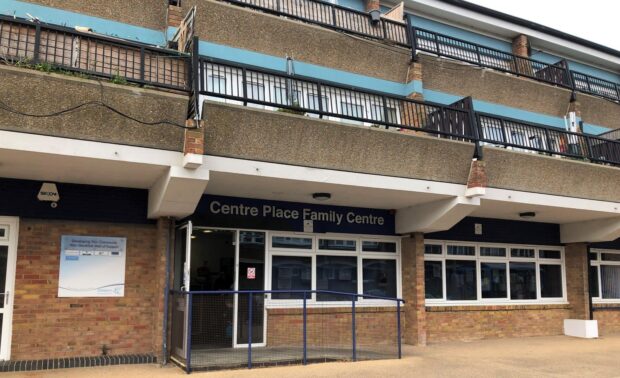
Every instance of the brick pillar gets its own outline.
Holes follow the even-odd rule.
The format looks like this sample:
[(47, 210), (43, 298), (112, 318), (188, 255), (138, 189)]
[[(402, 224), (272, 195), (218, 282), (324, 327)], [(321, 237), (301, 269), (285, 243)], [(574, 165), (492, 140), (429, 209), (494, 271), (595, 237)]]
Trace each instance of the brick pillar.
[(566, 244), (565, 250), (567, 291), (567, 299), (571, 306), (570, 315), (570, 319), (580, 319), (585, 320), (589, 319), (590, 313), (589, 293), (588, 270), (588, 255), (587, 244), (583, 243)]
[(529, 58), (529, 41), (527, 36), (522, 34), (519, 35), (513, 39), (512, 44), (512, 48), (513, 54), (522, 57)]
[(168, 357), (162, 355), (163, 332), (164, 312), (164, 306), (165, 300), (164, 293), (166, 286), (166, 273), (167, 257), (169, 242), (169, 228), (172, 220), (165, 218), (159, 218), (157, 222), (157, 237), (156, 248), (153, 252), (154, 268), (151, 278), (156, 281), (154, 287), (153, 300), (153, 352), (156, 357), (158, 362), (162, 363)]
[[(204, 132), (203, 121), (199, 121), (200, 128), (196, 129), (186, 129), (184, 137), (184, 154), (187, 154), (191, 153), (200, 155), (204, 155)], [(193, 120), (186, 120), (186, 127), (195, 127), (197, 121)]]
[(182, 21), (184, 17), (182, 9), (183, 8), (179, 6), (169, 5), (168, 7), (167, 18), (167, 22), (168, 26), (173, 27), (179, 27), (181, 22)]
[[(415, 127), (424, 127), (426, 118), (424, 113), (422, 112), (422, 108), (411, 103), (404, 103), (400, 110), (401, 114), (401, 122), (405, 125)], [(408, 71), (406, 81), (408, 83), (415, 81), (422, 82), (422, 62), (411, 62)], [(420, 101), (424, 100), (423, 94), (418, 92), (413, 92), (406, 97), (408, 98)], [(417, 131), (402, 129), (403, 133), (417, 134)]]
[(415, 233), (402, 239), (402, 273), (403, 299), (406, 301), (404, 309), (405, 318), (404, 339), (405, 343), (418, 345), (422, 346), (426, 345), (426, 324), (425, 301), (424, 262), (424, 235), (421, 233)]
[(366, 0), (365, 7), (366, 12), (374, 11), (375, 10), (380, 11), (380, 0)]
[(468, 178), (466, 196), (472, 196), (481, 195), (485, 194), (485, 191), (488, 184), (488, 178), (486, 172), (486, 164), (483, 160), (473, 159), (471, 163), (470, 170)]
[(581, 105), (579, 101), (575, 98), (576, 99), (571, 100), (569, 104), (568, 112), (575, 112), (577, 117), (580, 117), (581, 119)]

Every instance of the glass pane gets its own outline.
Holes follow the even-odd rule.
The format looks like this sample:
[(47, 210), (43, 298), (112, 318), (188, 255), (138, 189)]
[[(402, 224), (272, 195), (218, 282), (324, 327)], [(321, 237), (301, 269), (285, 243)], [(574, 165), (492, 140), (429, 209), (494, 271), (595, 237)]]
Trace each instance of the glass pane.
[[(272, 256), (272, 281), (271, 290), (311, 290), (311, 267), (312, 261), (311, 257), (277, 256)], [(270, 296), (274, 299), (303, 299), (303, 293), (275, 293)]]
[(590, 260), (597, 260), (598, 258), (598, 253), (590, 253), (589, 256)]
[(591, 266), (589, 272), (590, 272), (589, 277), (589, 281), (590, 293), (592, 297), (596, 297), (597, 298), (600, 296), (599, 289), (598, 271), (598, 267), (596, 266)]
[(523, 258), (534, 258), (535, 256), (535, 250), (533, 249), (528, 249), (512, 248), (511, 251), (511, 255), (512, 257)]
[(396, 261), (391, 260), (363, 259), (363, 294), (395, 298), (397, 295), (397, 284)]
[[(181, 290), (181, 287), (184, 286), (184, 265), (186, 261), (186, 254), (187, 232), (187, 228), (180, 228), (176, 230), (175, 239), (174, 262), (174, 277), (173, 288), (176, 290)], [(188, 288), (183, 288), (186, 290)]]
[(612, 253), (602, 253), (601, 256), (601, 260), (604, 261), (620, 261), (620, 254)]
[(446, 260), (446, 282), (447, 300), (477, 300), (477, 294), (476, 261)]
[(8, 232), (7, 227), (0, 227), (0, 238), (7, 238)]
[(542, 298), (559, 298), (563, 296), (562, 281), (562, 270), (560, 265), (548, 265), (540, 264), (540, 271), (541, 295)]
[[(325, 290), (349, 293), (357, 293), (357, 257), (333, 256), (317, 256), (316, 261), (316, 286), (317, 290)], [(317, 293), (317, 301), (351, 301), (355, 297), (324, 293)]]
[(448, 245), (447, 248), (447, 254), (450, 255), (473, 256), (475, 256), (475, 247), (471, 246), (462, 246)]
[(506, 263), (481, 263), (481, 280), (482, 298), (507, 298)]
[(441, 255), (442, 253), (442, 247), (441, 245), (437, 245), (425, 244), (425, 254), (432, 255)]
[(510, 262), (510, 285), (511, 299), (513, 300), (536, 299), (536, 280), (535, 263), (516, 263)]
[(367, 252), (383, 252), (396, 253), (396, 242), (386, 242), (366, 241), (362, 241), (362, 251)]
[(601, 265), (600, 268), (601, 280), (602, 298), (607, 299), (620, 299), (620, 266)]
[(480, 256), (499, 257), (505, 257), (506, 255), (506, 248), (494, 247), (481, 247), (480, 250)]
[(191, 241), (190, 282), (191, 291), (228, 290), (234, 290), (235, 266), (235, 231), (221, 230), (206, 230), (194, 229)]
[(349, 240), (327, 239), (319, 239), (319, 249), (323, 250), (344, 251), (356, 251), (356, 240)]
[(539, 250), (539, 258), (544, 259), (561, 259), (561, 252), (556, 250)]
[[(265, 232), (240, 231), (239, 238), (239, 269), (238, 286), (239, 290), (264, 290), (265, 276)], [(252, 296), (252, 342), (263, 343), (264, 309), (264, 297), (263, 293), (258, 293)], [(245, 345), (248, 341), (248, 336), (249, 296), (246, 294), (239, 296), (238, 305), (238, 316), (237, 343)]]
[(301, 249), (305, 249), (307, 250), (312, 249), (312, 238), (291, 237), (275, 236), (272, 239), (272, 247), (275, 248)]
[(7, 265), (8, 257), (8, 246), (0, 246), (0, 291), (2, 303), (0, 303), (0, 308), (4, 306), (5, 301), (4, 294), (6, 290), (5, 284), (6, 284)]
[(425, 299), (443, 299), (442, 278), (442, 262), (438, 261), (425, 261)]

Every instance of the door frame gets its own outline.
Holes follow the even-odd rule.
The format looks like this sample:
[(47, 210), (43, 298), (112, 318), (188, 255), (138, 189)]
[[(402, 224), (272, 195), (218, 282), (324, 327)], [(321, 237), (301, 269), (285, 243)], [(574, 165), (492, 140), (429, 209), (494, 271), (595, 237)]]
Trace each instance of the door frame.
[(12, 339), (12, 326), (14, 303), (15, 279), (16, 271), (17, 249), (19, 234), (19, 218), (15, 217), (8, 217), (0, 216), (0, 225), (8, 224), (8, 234), (6, 238), (0, 239), (0, 245), (8, 245), (7, 268), (5, 286), (5, 292), (3, 296), (4, 305), (1, 310), (3, 315), (2, 324), (2, 335), (0, 339), (0, 360), (10, 360)]

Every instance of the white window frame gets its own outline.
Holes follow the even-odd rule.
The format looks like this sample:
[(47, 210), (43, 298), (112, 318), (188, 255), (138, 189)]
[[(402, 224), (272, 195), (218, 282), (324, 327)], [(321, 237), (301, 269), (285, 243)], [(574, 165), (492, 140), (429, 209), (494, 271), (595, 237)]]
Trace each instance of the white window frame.
[[(317, 290), (317, 256), (357, 257), (357, 292), (363, 295), (363, 261), (372, 259), (379, 260), (394, 260), (396, 268), (396, 283), (397, 297), (402, 298), (401, 244), (400, 237), (373, 236), (365, 235), (333, 234), (328, 233), (324, 234), (301, 233), (291, 232), (267, 232), (267, 275), (266, 290), (272, 290), (272, 261), (274, 256), (311, 257), (312, 264), (311, 269), (311, 290)], [(272, 239), (274, 237), (289, 237), (312, 238), (312, 249), (276, 248), (272, 247)], [(319, 249), (319, 239), (342, 240), (356, 240), (356, 251), (343, 251)], [(266, 308), (303, 308), (303, 299), (273, 299), (268, 294), (265, 303)], [(370, 241), (396, 243), (396, 252), (376, 252), (362, 251), (362, 241)], [(318, 301), (315, 293), (308, 297), (306, 307), (350, 307), (350, 301)], [(356, 306), (367, 307), (397, 307), (396, 301), (357, 297)]]
[[(446, 241), (429, 239), (424, 241), (425, 244), (441, 245), (442, 253), (434, 255), (424, 255), (424, 261), (437, 261), (442, 262), (442, 299), (424, 299), (427, 306), (469, 306), (492, 305), (529, 305), (552, 304), (567, 304), (565, 254), (564, 247), (558, 246), (530, 245), (524, 245), (497, 243)], [(446, 260), (476, 261), (477, 300), (447, 300)], [(516, 300), (511, 300), (510, 273), (510, 262), (528, 262), (535, 263), (536, 283), (536, 299)], [(507, 298), (482, 298), (481, 263), (504, 263), (506, 267)], [(541, 292), (540, 265), (560, 265), (562, 277), (562, 297), (543, 298)], [(475, 256), (447, 255), (447, 249), (448, 245), (465, 246), (475, 246)], [(503, 257), (493, 256), (480, 256), (480, 247), (504, 248), (507, 255)], [(511, 257), (511, 248), (526, 249), (534, 249), (535, 253), (534, 258)], [(539, 250), (552, 250), (560, 252), (560, 259), (539, 258)]]
[[(590, 250), (590, 253), (596, 253), (598, 257), (594, 260), (590, 260), (590, 264), (592, 267), (596, 267), (597, 271), (598, 289), (598, 296), (593, 296), (591, 301), (595, 304), (616, 304), (620, 303), (620, 299), (616, 298), (602, 298), (602, 282), (600, 265), (620, 266), (620, 261), (602, 261), (602, 253), (615, 254), (620, 254), (620, 250), (608, 249), (594, 249), (594, 248)], [(620, 285), (620, 281), (618, 284)]]

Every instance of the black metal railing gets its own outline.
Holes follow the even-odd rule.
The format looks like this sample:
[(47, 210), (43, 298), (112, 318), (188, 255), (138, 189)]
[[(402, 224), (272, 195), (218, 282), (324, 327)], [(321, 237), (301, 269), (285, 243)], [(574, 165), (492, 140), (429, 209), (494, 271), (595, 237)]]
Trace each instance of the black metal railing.
[(190, 73), (189, 58), (174, 51), (86, 32), (82, 32), (69, 28), (46, 24), (0, 15), (0, 61), (52, 71), (56, 69), (140, 84), (160, 87), (170, 89), (187, 91)]
[(402, 97), (392, 96), (377, 92), (356, 90), (332, 84), (266, 70), (225, 63), (207, 58), (200, 58), (200, 94), (239, 101), (241, 103), (272, 107), (317, 117), (353, 121), (377, 126), (422, 131), (446, 138), (465, 140), (471, 140), (475, 138), (468, 111), (447, 106), (414, 100)]
[(252, 8), (265, 12), (279, 15), (326, 27), (332, 29), (392, 43), (403, 46), (410, 46), (407, 35), (406, 23), (394, 21), (386, 18), (381, 18), (377, 23), (373, 23), (368, 13), (359, 11), (320, 0), (223, 0), (229, 3)]
[(602, 97), (616, 101), (620, 101), (620, 84), (619, 84), (595, 77), (575, 71), (571, 71), (572, 83), (575, 89), (582, 92)]
[[(222, 291), (175, 291), (171, 293), (173, 313), (172, 317), (171, 350), (172, 359), (185, 368), (186, 372), (227, 368), (241, 368), (285, 364), (304, 364), (331, 361), (349, 361), (402, 358), (401, 311), (402, 299), (325, 290), (226, 290)], [(272, 305), (267, 311), (266, 306), (268, 300)]]
[(416, 49), (445, 57), (451, 58), (484, 67), (534, 79), (552, 84), (570, 88), (571, 84), (566, 64), (563, 60), (554, 64), (549, 64), (480, 45), (446, 35), (414, 27), (413, 32)]
[(534, 152), (580, 159), (586, 159), (593, 162), (620, 165), (620, 142), (618, 141), (587, 134), (576, 133), (521, 121), (482, 113), (476, 113), (477, 123), (479, 128), (480, 142), (520, 150), (529, 150)]

